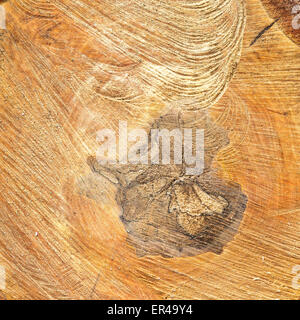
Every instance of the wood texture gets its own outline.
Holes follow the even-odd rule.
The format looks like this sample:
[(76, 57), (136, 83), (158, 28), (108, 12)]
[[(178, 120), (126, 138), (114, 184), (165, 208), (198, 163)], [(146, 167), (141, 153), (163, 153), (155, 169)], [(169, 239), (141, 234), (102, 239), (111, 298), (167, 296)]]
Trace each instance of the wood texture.
[[(183, 1), (80, 1), (12, 0), (1, 4), (6, 8), (7, 30), (0, 30), (0, 157), (1, 161), (0, 226), (0, 264), (6, 269), (6, 289), (0, 292), (1, 299), (299, 299), (300, 292), (292, 287), (292, 268), (300, 263), (300, 228), (299, 163), (300, 159), (299, 72), (299, 30), (292, 30), (280, 20), (262, 33), (282, 13), (272, 1)], [(87, 160), (97, 151), (96, 132), (102, 128), (116, 128), (119, 119), (128, 121), (129, 126), (149, 129), (166, 108), (179, 102), (182, 110), (206, 112), (217, 126), (227, 131), (229, 143), (217, 152), (211, 165), (220, 181), (237, 183), (248, 200), (238, 231), (220, 254), (208, 252), (188, 257), (164, 257), (160, 255), (137, 255), (136, 248), (127, 241), (128, 235), (120, 217), (120, 206), (116, 200), (117, 186), (92, 171)]]

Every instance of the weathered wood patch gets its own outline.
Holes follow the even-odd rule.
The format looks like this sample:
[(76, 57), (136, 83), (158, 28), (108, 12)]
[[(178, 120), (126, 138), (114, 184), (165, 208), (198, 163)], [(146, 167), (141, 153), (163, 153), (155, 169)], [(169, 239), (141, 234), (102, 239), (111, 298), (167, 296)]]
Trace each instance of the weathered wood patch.
[(278, 19), (277, 23), (287, 36), (295, 43), (299, 45), (300, 43), (300, 31), (299, 33), (300, 25), (300, 0), (284, 0), (280, 1), (272, 0), (261, 0), (271, 18)]
[(152, 128), (182, 128), (193, 128), (204, 129), (205, 143), (205, 164), (204, 172), (197, 176), (189, 176), (185, 175), (186, 164), (178, 165), (173, 164), (165, 165), (100, 165), (94, 156), (88, 159), (88, 163), (93, 170), (119, 186), (116, 198), (122, 210), (121, 218), (128, 234), (128, 242), (135, 247), (138, 256), (151, 255), (161, 255), (165, 257), (186, 256), (191, 256), (210, 251), (217, 253), (221, 253), (225, 244), (232, 239), (237, 231), (247, 203), (247, 197), (243, 194), (239, 185), (234, 183), (228, 183), (220, 179), (212, 167), (212, 161), (219, 149), (225, 146), (229, 143), (226, 132), (211, 121), (205, 112), (170, 113), (162, 117), (153, 124)]

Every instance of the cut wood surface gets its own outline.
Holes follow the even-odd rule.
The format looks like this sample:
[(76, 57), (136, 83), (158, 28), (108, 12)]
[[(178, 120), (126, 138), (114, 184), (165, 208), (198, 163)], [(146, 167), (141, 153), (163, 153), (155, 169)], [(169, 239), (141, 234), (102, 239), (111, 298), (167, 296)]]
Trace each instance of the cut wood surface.
[[(6, 270), (6, 286), (0, 293), (0, 299), (300, 299), (300, 281), (293, 271), (300, 263), (300, 62), (299, 39), (300, 29), (293, 28), (299, 21), (295, 8), (300, 1), (285, 1), (279, 6), (276, 1), (262, 0), (191, 1), (185, 0), (124, 0), (120, 1), (64, 0), (11, 0), (0, 3), (6, 14), (6, 29), (0, 30), (0, 182), (0, 266)], [(99, 145), (96, 140), (97, 131), (104, 128), (117, 129), (120, 120), (127, 120), (129, 128), (143, 128), (147, 130), (162, 123), (171, 128), (174, 111), (181, 124), (192, 123), (205, 129), (206, 135), (205, 174), (183, 180), (178, 168), (104, 167), (98, 165), (95, 156)], [(150, 210), (143, 199), (147, 197), (153, 199)]]

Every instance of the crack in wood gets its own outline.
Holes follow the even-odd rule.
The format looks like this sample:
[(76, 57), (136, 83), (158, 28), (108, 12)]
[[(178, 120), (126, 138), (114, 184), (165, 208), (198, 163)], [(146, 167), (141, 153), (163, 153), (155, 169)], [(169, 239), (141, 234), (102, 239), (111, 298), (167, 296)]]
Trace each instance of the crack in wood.
[(254, 45), (258, 39), (262, 37), (262, 35), (270, 29), (271, 29), (272, 26), (278, 21), (279, 21), (280, 17), (278, 18), (269, 25), (264, 28), (263, 30), (258, 33), (258, 34), (253, 40), (250, 45), (250, 47)]

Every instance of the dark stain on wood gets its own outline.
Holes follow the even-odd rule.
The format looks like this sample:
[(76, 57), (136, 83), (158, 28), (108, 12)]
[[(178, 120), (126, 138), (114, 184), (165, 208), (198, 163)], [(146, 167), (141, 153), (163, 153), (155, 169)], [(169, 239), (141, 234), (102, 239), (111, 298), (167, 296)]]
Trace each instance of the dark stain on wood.
[(280, 21), (278, 21), (278, 26), (295, 44), (300, 45), (300, 34), (299, 29), (294, 29), (293, 24), (293, 20), (300, 21), (297, 17), (300, 13), (297, 8), (300, 4), (300, 0), (280, 0), (282, 1), (274, 0), (261, 0), (270, 17), (274, 19), (280, 17)]
[(237, 231), (246, 207), (247, 197), (243, 194), (239, 185), (231, 182), (226, 182), (217, 177), (216, 173), (211, 167), (212, 161), (219, 149), (225, 146), (229, 143), (226, 131), (216, 126), (204, 112), (179, 114), (173, 113), (165, 115), (153, 124), (152, 128), (165, 128), (170, 130), (174, 128), (193, 128), (204, 129), (205, 137), (205, 168), (203, 174), (196, 176), (185, 176), (185, 162), (181, 165), (113, 165), (101, 166), (94, 157), (88, 157), (88, 163), (92, 170), (100, 174), (118, 185), (116, 200), (122, 209), (121, 218), (128, 234), (128, 242), (135, 247), (138, 256), (153, 255), (160, 255), (164, 257), (193, 256), (209, 251), (220, 254), (225, 244), (233, 238)]

